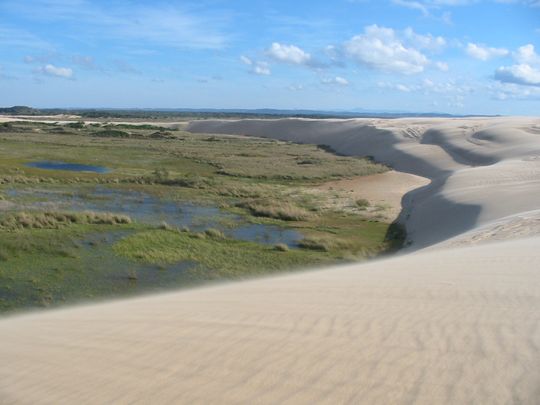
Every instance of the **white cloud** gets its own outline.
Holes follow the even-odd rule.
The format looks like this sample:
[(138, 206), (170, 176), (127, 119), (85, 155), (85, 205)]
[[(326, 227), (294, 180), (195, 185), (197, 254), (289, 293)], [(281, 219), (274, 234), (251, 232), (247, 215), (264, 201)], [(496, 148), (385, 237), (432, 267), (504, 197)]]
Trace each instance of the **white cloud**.
[(418, 1), (400, 0), (392, 0), (392, 3), (403, 7), (420, 11), (424, 16), (428, 16), (430, 14), (426, 5)]
[[(78, 38), (94, 42), (98, 39), (115, 40), (137, 45), (144, 43), (178, 48), (219, 49), (225, 46), (230, 38), (224, 33), (228, 20), (228, 13), (223, 10), (210, 10), (198, 13), (188, 10), (188, 6), (155, 4), (150, 5), (134, 4), (127, 5), (122, 2), (108, 2), (102, 3), (86, 0), (36, 0), (32, 2), (22, 2), (18, 0), (2, 0), (2, 7), (14, 14), (22, 15), (27, 19), (48, 23), (59, 22), (68, 22), (76, 25)], [(36, 40), (28, 36), (18, 35), (16, 42), (34, 44)]]
[(336, 85), (343, 86), (347, 86), (349, 85), (349, 81), (346, 79), (340, 76), (334, 76), (336, 77), (328, 78), (324, 78), (320, 81), (324, 84)]
[(251, 67), (250, 72), (259, 75), (270, 75), (271, 71), (268, 63), (263, 61), (255, 61), (243, 55), (239, 58), (243, 63)]
[(407, 41), (410, 45), (415, 47), (419, 49), (426, 49), (432, 51), (437, 51), (441, 49), (446, 46), (446, 41), (443, 37), (439, 36), (435, 37), (431, 34), (423, 35), (415, 33), (412, 28), (409, 27), (404, 30), (404, 36)]
[(536, 86), (540, 86), (540, 69), (535, 68), (527, 64), (519, 64), (506, 67), (504, 66), (497, 69), (495, 73), (495, 78), (502, 82), (512, 83), (524, 85)]
[(253, 73), (257, 74), (258, 75), (270, 75), (271, 73), (268, 63), (264, 62), (258, 62), (254, 65), (253, 69)]
[(435, 62), (435, 66), (438, 67), (436, 68), (444, 72), (448, 71), (449, 69), (449, 65), (445, 62), (437, 61), (439, 62)]
[(58, 67), (51, 64), (48, 64), (38, 69), (40, 70), (38, 71), (44, 74), (55, 77), (66, 78), (70, 78), (73, 76), (73, 72), (71, 68), (62, 67)]
[(492, 99), (501, 100), (506, 100), (513, 99), (515, 100), (540, 99), (540, 87), (523, 86), (511, 83), (503, 83), (497, 82), (488, 88), (491, 92)]
[(521, 47), (513, 54), (513, 58), (517, 63), (513, 65), (499, 67), (495, 72), (495, 79), (503, 83), (510, 83), (528, 86), (540, 86), (540, 55), (537, 54), (533, 44), (528, 44)]
[(536, 53), (534, 45), (530, 44), (522, 46), (512, 55), (519, 63), (530, 64), (540, 64), (540, 56)]
[(454, 97), (457, 96), (463, 97), (463, 95), (473, 92), (472, 88), (464, 84), (459, 84), (452, 80), (446, 81), (438, 81), (436, 82), (430, 79), (425, 79), (420, 82), (404, 84), (402, 83), (378, 82), (377, 85), (380, 88), (400, 91), (401, 92), (418, 92), (427, 95), (435, 93), (438, 94), (442, 94)]
[(249, 65), (251, 66), (253, 63), (253, 61), (249, 58), (243, 55), (242, 56), (241, 54), (240, 59), (244, 64)]
[(300, 65), (304, 65), (308, 64), (311, 60), (311, 55), (300, 48), (294, 45), (287, 45), (274, 42), (271, 46), (267, 52), (269, 56), (278, 61), (293, 64)]
[[(406, 45), (404, 40), (398, 37), (397, 33), (393, 29), (372, 25), (365, 28), (363, 34), (355, 36), (345, 44), (344, 48), (347, 55), (359, 63), (375, 69), (406, 74), (413, 74), (422, 72), (429, 63), (428, 58), (421, 52), (413, 46)], [(410, 37), (416, 34), (410, 30), (408, 36)]]
[(494, 58), (507, 56), (509, 53), (508, 49), (500, 48), (489, 47), (473, 43), (468, 43), (466, 49), (466, 53), (470, 56), (477, 59), (484, 61)]

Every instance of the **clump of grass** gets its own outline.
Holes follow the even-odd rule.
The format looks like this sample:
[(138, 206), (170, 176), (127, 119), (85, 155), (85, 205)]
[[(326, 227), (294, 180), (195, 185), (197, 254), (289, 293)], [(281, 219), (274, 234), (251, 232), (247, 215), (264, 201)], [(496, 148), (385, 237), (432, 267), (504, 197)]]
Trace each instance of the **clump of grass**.
[(302, 221), (310, 219), (314, 216), (314, 214), (302, 208), (289, 203), (273, 201), (274, 202), (252, 201), (248, 201), (237, 204), (239, 207), (247, 209), (253, 216), (265, 217), (287, 221)]
[(129, 224), (132, 222), (130, 217), (126, 215), (107, 213), (97, 213), (93, 212), (73, 213), (49, 212), (21, 212), (8, 215), (0, 218), (0, 229), (5, 230), (34, 229), (56, 229), (73, 224), (93, 224), (112, 225)]
[(170, 132), (164, 131), (158, 131), (149, 135), (149, 138), (156, 139), (174, 139), (174, 137)]
[(172, 226), (167, 223), (166, 221), (162, 221), (159, 226), (158, 228), (163, 230), (167, 230), (169, 231), (173, 230)]
[(356, 199), (356, 204), (359, 208), (364, 209), (368, 208), (370, 206), (370, 202), (366, 199), (365, 198), (361, 198), (357, 200)]
[(115, 129), (105, 129), (105, 130), (95, 132), (91, 135), (98, 137), (121, 138), (129, 138), (130, 134), (127, 132)]
[(224, 239), (225, 237), (224, 233), (221, 231), (217, 229), (213, 228), (209, 228), (204, 232), (208, 237), (216, 239)]
[(289, 247), (285, 244), (283, 243), (279, 243), (274, 246), (274, 250), (282, 252), (286, 252), (289, 251)]
[(345, 241), (334, 239), (336, 238), (331, 238), (320, 236), (318, 237), (308, 237), (301, 240), (298, 245), (300, 248), (305, 249), (324, 252), (329, 252), (335, 250), (340, 250), (348, 247)]

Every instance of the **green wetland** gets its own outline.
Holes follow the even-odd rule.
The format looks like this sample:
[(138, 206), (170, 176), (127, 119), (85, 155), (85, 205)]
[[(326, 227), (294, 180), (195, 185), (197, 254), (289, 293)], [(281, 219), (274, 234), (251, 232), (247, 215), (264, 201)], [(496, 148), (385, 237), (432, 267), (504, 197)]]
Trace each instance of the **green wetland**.
[(389, 169), (367, 159), (336, 156), (323, 146), (294, 144), (265, 139), (214, 134), (198, 135), (175, 129), (148, 126), (70, 123), (66, 124), (22, 122), (0, 124), (0, 311), (50, 306), (185, 287), (368, 258), (399, 248), (403, 238), (399, 228), (366, 211), (367, 201), (348, 201), (346, 196), (317, 188), (324, 183), (345, 178), (381, 173)]

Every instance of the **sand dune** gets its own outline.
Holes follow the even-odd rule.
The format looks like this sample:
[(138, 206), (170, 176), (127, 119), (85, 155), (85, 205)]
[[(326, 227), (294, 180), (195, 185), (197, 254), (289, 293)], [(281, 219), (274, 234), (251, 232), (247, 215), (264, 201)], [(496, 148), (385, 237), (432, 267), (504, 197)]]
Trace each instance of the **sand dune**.
[(540, 118), (506, 118), (430, 119), (407, 118), (391, 120), (371, 119), (332, 120), (289, 119), (277, 120), (217, 120), (193, 121), (187, 129), (194, 132), (209, 132), (263, 136), (298, 142), (330, 145), (337, 152), (349, 155), (370, 156), (398, 170), (431, 179), (431, 184), (407, 194), (403, 200), (403, 211), (400, 219), (407, 227), (411, 249), (418, 249), (438, 243), (507, 216), (540, 208)]
[(540, 391), (540, 238), (409, 255), (359, 266), (350, 266), (119, 302), (16, 317), (0, 322), (0, 395), (6, 403), (234, 403), (310, 403), (537, 404)]
[(384, 260), (122, 301), (10, 317), (0, 321), (0, 403), (261, 403), (538, 404), (540, 392), (540, 118), (488, 118), (484, 119), (317, 120), (194, 121), (188, 128), (193, 131), (255, 135), (329, 145), (343, 154), (370, 155), (402, 171), (431, 179), (429, 184), (405, 195), (400, 219), (408, 226), (412, 252)]

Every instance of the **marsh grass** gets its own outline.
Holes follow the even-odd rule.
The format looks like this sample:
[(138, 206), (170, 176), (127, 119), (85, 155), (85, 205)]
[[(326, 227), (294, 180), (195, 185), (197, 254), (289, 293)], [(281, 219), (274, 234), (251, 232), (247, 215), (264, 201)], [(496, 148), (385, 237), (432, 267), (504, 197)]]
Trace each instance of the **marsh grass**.
[[(31, 190), (66, 190), (87, 201), (97, 184), (113, 189), (145, 192), (162, 199), (218, 206), (251, 222), (296, 229), (305, 236), (298, 249), (279, 244), (273, 246), (235, 240), (214, 229), (198, 232), (157, 223), (151, 227), (141, 224), (131, 224), (128, 216), (105, 213), (68, 213), (59, 211), (6, 213), (0, 216), (0, 307), (12, 308), (29, 302), (38, 305), (60, 302), (65, 297), (82, 297), (114, 295), (125, 288), (135, 289), (144, 284), (147, 270), (155, 280), (157, 268), (175, 268), (185, 261), (199, 263), (197, 270), (190, 268), (194, 280), (234, 278), (365, 257), (398, 245), (402, 237), (398, 230), (389, 231), (389, 224), (366, 221), (358, 212), (354, 215), (327, 207), (320, 193), (312, 194), (308, 192), (320, 183), (335, 179), (382, 172), (389, 169), (370, 160), (339, 156), (314, 145), (301, 145), (267, 139), (209, 134), (199, 135), (156, 126), (116, 125), (64, 125), (18, 122), (0, 127), (0, 192), (10, 204), (22, 206), (33, 203)], [(38, 160), (64, 161), (108, 167), (111, 171), (103, 174), (47, 170), (27, 167), (26, 163)], [(183, 272), (160, 271), (174, 287), (186, 282)], [(104, 241), (93, 239), (80, 244), (92, 231), (104, 236)], [(122, 240), (107, 238), (112, 233), (124, 236)], [(29, 190), (30, 193), (6, 193), (7, 190)], [(131, 268), (138, 269), (131, 278)]]
[(115, 225), (129, 224), (132, 222), (130, 217), (126, 215), (109, 213), (84, 212), (80, 213), (44, 212), (20, 212), (6, 215), (0, 218), (0, 229), (10, 231), (24, 229), (57, 229), (61, 227), (74, 224)]
[(252, 201), (247, 201), (237, 204), (237, 206), (248, 210), (253, 216), (265, 217), (287, 221), (306, 221), (313, 217), (315, 214), (293, 204), (285, 202), (262, 200), (256, 200)]
[(113, 248), (116, 253), (133, 260), (149, 263), (165, 264), (186, 261), (193, 261), (199, 263), (201, 267), (211, 272), (213, 278), (226, 277), (240, 277), (252, 274), (259, 274), (266, 271), (285, 270), (308, 265), (335, 262), (335, 258), (315, 252), (296, 250), (280, 251), (271, 246), (225, 238), (201, 237), (195, 233), (181, 233), (163, 230), (150, 230), (139, 232), (123, 239), (115, 244)]

